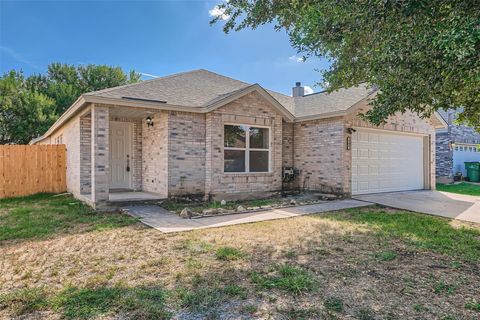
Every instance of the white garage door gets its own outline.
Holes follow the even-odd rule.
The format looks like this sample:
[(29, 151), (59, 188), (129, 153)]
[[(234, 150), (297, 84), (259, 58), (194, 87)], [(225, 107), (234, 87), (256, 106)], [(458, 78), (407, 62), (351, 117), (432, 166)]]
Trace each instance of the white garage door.
[(424, 180), (423, 137), (419, 136), (386, 133), (382, 131), (360, 129), (352, 134), (352, 194), (361, 194), (385, 192), (422, 189), (424, 188)]

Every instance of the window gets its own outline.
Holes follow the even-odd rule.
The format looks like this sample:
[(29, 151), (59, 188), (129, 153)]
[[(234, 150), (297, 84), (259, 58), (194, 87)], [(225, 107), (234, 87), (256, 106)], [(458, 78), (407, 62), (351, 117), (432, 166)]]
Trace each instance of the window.
[(270, 133), (269, 128), (249, 126), (245, 125), (224, 125), (224, 172), (269, 172), (270, 164)]

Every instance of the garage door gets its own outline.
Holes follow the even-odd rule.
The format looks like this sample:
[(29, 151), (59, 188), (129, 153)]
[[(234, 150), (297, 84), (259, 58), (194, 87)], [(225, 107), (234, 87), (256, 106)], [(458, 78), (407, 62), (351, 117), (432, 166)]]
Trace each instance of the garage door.
[(352, 134), (352, 194), (361, 194), (385, 192), (424, 189), (424, 182), (423, 137), (419, 136), (386, 133), (382, 131), (360, 129)]

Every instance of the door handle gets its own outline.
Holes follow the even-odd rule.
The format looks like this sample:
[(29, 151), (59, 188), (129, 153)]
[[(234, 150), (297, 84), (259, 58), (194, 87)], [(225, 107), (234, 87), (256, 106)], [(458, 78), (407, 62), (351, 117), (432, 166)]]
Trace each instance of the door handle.
[(130, 172), (130, 159), (128, 153), (127, 156), (127, 162), (126, 171), (129, 172)]

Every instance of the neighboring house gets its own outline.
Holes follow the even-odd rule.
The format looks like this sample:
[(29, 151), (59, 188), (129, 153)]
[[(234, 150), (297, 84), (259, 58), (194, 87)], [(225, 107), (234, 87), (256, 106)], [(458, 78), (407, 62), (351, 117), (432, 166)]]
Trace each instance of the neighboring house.
[(475, 131), (473, 128), (460, 124), (455, 123), (457, 116), (460, 111), (451, 109), (447, 110), (440, 110), (439, 113), (449, 126), (445, 128), (436, 129), (436, 174), (438, 182), (447, 183), (453, 181), (453, 175), (459, 172), (466, 176), (466, 171), (464, 162), (473, 162), (480, 161), (480, 133)]
[[(288, 96), (265, 89), (259, 85), (242, 82), (205, 70), (196, 70), (165, 77), (85, 94), (74, 103), (43, 136), (31, 142), (41, 144), (65, 143), (67, 147), (68, 190), (77, 197), (98, 208), (107, 205), (116, 191), (124, 190), (152, 192), (162, 197), (194, 195), (218, 199), (231, 199), (265, 197), (286, 189), (294, 189), (341, 193), (345, 195), (419, 189), (432, 189), (435, 185), (435, 129), (445, 125), (437, 115), (425, 120), (409, 112), (391, 117), (383, 126), (375, 127), (359, 118), (358, 113), (369, 109), (368, 100), (377, 93), (363, 85), (333, 92), (305, 95), (299, 82), (293, 89), (293, 96)], [(284, 167), (295, 167), (299, 173), (292, 182), (283, 182)]]

